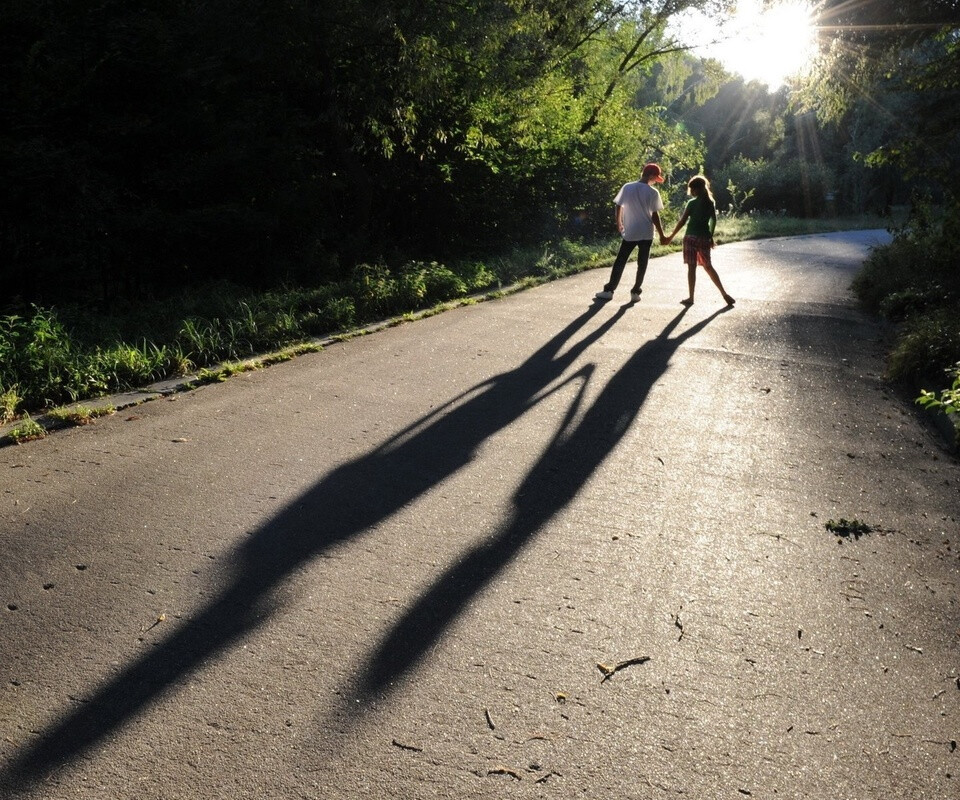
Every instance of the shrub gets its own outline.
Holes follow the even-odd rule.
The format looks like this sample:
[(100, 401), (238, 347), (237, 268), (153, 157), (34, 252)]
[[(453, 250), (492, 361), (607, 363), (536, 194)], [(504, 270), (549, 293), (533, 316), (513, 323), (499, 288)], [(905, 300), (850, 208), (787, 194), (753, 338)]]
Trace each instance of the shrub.
[(411, 309), (419, 308), (423, 303), (428, 291), (425, 271), (417, 263), (412, 263), (405, 266), (401, 271), (397, 279), (397, 292), (399, 303)]
[(909, 290), (918, 291), (914, 284), (917, 275), (913, 265), (919, 261), (920, 254), (914, 244), (906, 238), (897, 236), (891, 244), (873, 250), (852, 283), (852, 289), (864, 306), (874, 312), (879, 312), (883, 303), (889, 298)]
[(76, 399), (85, 391), (87, 382), (79, 370), (77, 352), (73, 342), (54, 311), (33, 306), (30, 317), (11, 315), (0, 318), (0, 386), (22, 386), (23, 395), (22, 402), (26, 405), (38, 405)]
[(911, 218), (888, 245), (874, 250), (853, 283), (854, 292), (865, 306), (899, 325), (897, 341), (890, 358), (889, 373), (892, 378), (909, 382), (926, 381), (960, 359), (960, 270), (955, 249), (957, 208), (938, 209), (919, 201), (914, 207)]
[(941, 309), (914, 316), (904, 322), (896, 344), (890, 356), (889, 372), (891, 379), (913, 383), (929, 380), (933, 375), (942, 373), (945, 364), (953, 364), (960, 360), (960, 318), (955, 309)]
[(945, 371), (954, 378), (951, 386), (941, 390), (939, 398), (935, 392), (927, 390), (922, 391), (916, 402), (927, 408), (942, 409), (947, 415), (960, 414), (960, 361), (954, 367)]
[(821, 216), (825, 209), (824, 200), (829, 187), (830, 176), (824, 166), (797, 159), (775, 162), (762, 159), (753, 160), (740, 155), (732, 161), (713, 178), (712, 183), (719, 208), (737, 211), (765, 210), (785, 213), (799, 217), (812, 217)]
[(423, 272), (426, 288), (425, 300), (430, 304), (462, 297), (467, 294), (468, 288), (466, 282), (448, 268), (435, 262), (421, 266)]
[(487, 289), (496, 285), (499, 283), (497, 276), (482, 263), (477, 263), (467, 264), (462, 267), (461, 272), (463, 279), (466, 283), (469, 291), (478, 291)]
[(16, 386), (5, 390), (0, 389), (0, 424), (4, 424), (12, 421), (16, 418), (18, 409), (22, 401), (21, 397)]
[(316, 325), (311, 324), (317, 334), (349, 329), (357, 324), (357, 313), (354, 299), (347, 297), (336, 297), (328, 300), (322, 305), (316, 319)]
[(360, 264), (354, 270), (352, 276), (353, 294), (356, 299), (358, 309), (365, 316), (379, 316), (391, 314), (395, 307), (396, 284), (387, 266), (382, 264)]

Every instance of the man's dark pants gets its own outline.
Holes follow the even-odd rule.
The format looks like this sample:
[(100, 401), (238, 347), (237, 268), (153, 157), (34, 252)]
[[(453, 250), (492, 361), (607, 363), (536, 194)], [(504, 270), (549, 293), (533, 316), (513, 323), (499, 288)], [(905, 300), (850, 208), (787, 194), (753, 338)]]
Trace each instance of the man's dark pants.
[(632, 292), (640, 292), (647, 266), (652, 245), (652, 240), (642, 240), (640, 241), (622, 241), (619, 252), (613, 265), (610, 280), (604, 287), (605, 291), (613, 292), (619, 284), (624, 268), (631, 253), (636, 246), (637, 250), (637, 274)]

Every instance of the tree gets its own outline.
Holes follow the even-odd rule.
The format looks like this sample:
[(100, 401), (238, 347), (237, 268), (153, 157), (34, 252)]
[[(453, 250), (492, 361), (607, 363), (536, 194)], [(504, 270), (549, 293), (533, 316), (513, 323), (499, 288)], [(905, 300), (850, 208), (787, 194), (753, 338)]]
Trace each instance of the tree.
[(936, 186), (937, 190), (955, 198), (958, 163), (952, 156), (960, 142), (960, 51), (960, 2), (956, 0), (928, 0), (907, 4), (878, 0), (853, 5), (833, 0), (821, 10), (820, 21), (827, 36), (816, 80), (808, 87), (805, 98), (807, 106), (816, 110), (823, 119), (837, 121), (850, 114), (862, 119), (874, 115), (885, 117), (885, 131), (874, 147), (858, 154), (872, 165), (894, 165), (911, 177)]
[(0, 102), (5, 111), (0, 127), (0, 260), (3, 282), (24, 300), (74, 298), (97, 285), (103, 297), (166, 291), (213, 278), (251, 283), (339, 281), (358, 261), (430, 258), (558, 234), (574, 213), (581, 220), (649, 155), (695, 153), (696, 143), (652, 108), (631, 107), (640, 80), (675, 44), (664, 31), (668, 15), (706, 0), (338, 0), (297, 0), (266, 4), (248, 0), (145, 0), (134, 5), (120, 0), (8, 0), (0, 42)]

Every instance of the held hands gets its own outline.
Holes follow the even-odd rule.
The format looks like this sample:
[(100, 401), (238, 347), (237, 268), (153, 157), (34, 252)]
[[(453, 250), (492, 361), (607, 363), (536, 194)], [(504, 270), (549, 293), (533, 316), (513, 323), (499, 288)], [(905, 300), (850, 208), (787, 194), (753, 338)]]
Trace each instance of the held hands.
[(668, 237), (661, 234), (660, 237), (660, 244), (663, 246), (669, 245), (673, 241), (674, 235)]

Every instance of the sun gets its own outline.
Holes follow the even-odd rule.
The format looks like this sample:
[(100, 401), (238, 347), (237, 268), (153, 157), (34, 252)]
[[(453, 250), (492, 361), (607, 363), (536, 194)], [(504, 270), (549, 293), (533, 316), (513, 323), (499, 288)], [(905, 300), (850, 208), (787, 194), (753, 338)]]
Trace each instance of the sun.
[(811, 7), (801, 2), (783, 2), (763, 8), (762, 0), (741, 0), (730, 22), (730, 37), (719, 45), (720, 53), (718, 57), (730, 71), (740, 73), (745, 79), (762, 81), (772, 88), (778, 88), (790, 77), (804, 72), (812, 62), (816, 52), (816, 31)]
[[(719, 60), (728, 71), (742, 75), (748, 81), (755, 80), (766, 84), (772, 90), (779, 88), (791, 77), (802, 74), (810, 67), (817, 53), (817, 34), (813, 4), (800, 0), (786, 0), (765, 3), (761, 0), (738, 0), (733, 14), (720, 21), (713, 19), (708, 24), (713, 28), (703, 28), (697, 35), (705, 44), (694, 49), (700, 56)], [(679, 35), (683, 40), (693, 31), (683, 25)]]

